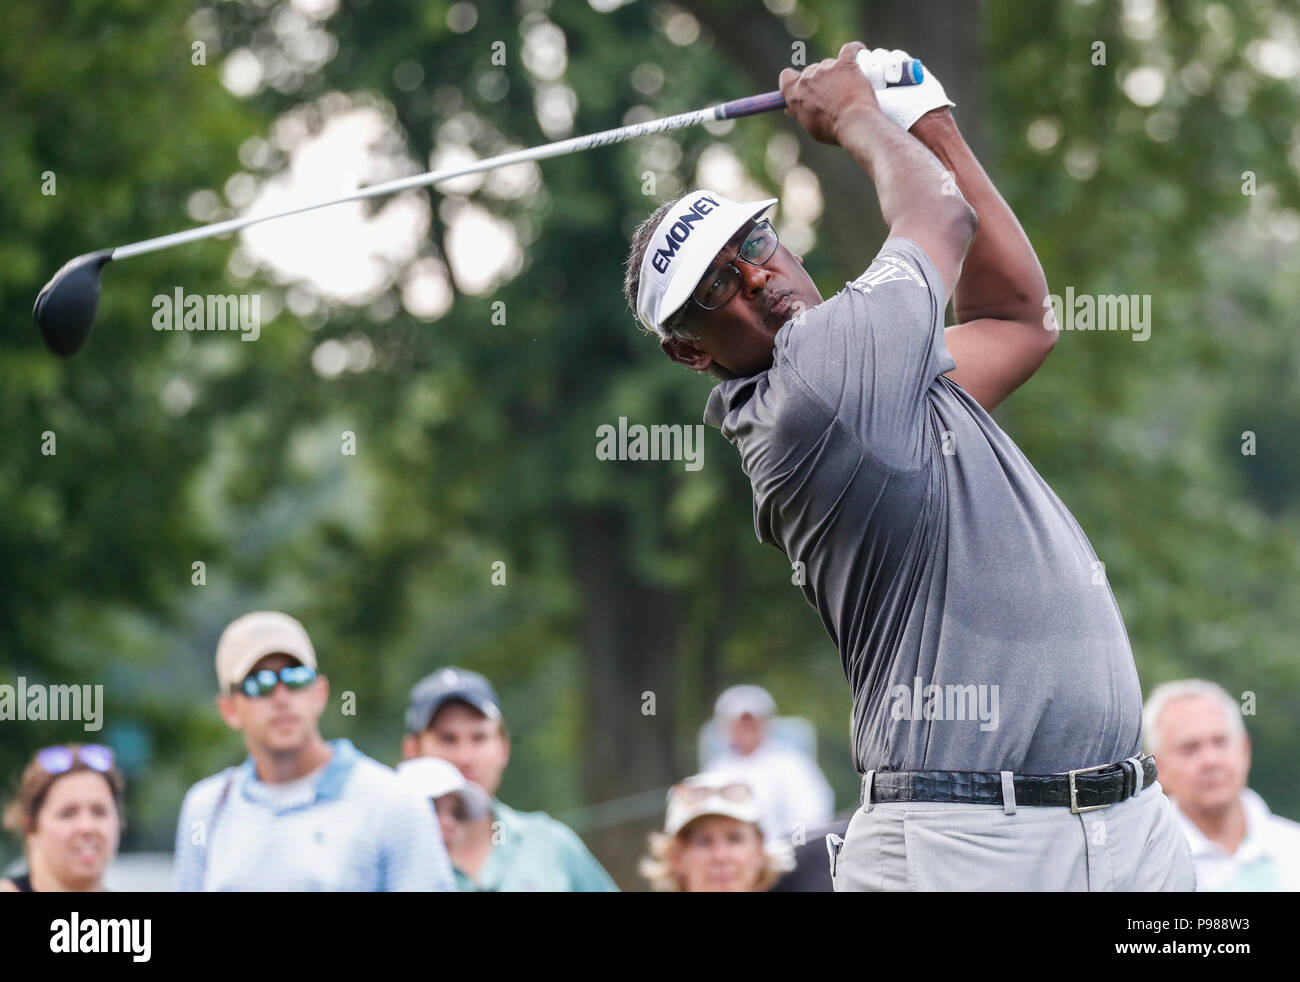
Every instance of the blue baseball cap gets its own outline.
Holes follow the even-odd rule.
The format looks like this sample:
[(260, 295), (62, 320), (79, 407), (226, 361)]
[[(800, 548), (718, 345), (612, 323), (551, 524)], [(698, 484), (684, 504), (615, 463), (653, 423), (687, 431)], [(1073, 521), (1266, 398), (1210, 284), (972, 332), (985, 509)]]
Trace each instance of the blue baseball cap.
[(483, 676), (475, 672), (455, 667), (447, 667), (438, 670), (422, 679), (412, 688), (406, 712), (406, 730), (413, 735), (427, 729), (440, 709), (449, 701), (462, 701), (489, 718), (502, 719), (499, 699), (490, 682)]

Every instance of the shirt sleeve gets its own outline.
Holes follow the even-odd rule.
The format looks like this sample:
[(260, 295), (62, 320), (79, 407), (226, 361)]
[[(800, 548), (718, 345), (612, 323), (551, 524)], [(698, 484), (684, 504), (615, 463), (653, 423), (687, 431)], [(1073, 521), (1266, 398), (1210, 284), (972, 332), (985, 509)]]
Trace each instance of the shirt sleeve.
[(851, 427), (872, 454), (893, 466), (910, 467), (918, 461), (924, 438), (927, 392), (937, 377), (956, 367), (944, 343), (943, 317), (946, 304), (942, 279), (926, 253), (909, 238), (888, 238), (867, 270), (834, 297), (811, 309), (789, 328), (774, 360), (774, 371), (792, 371), (837, 420)]
[(456, 886), (450, 863), (434, 812), (427, 802), (416, 795), (397, 794), (388, 810), (385, 837), (382, 848), (383, 875), (380, 890), (384, 892), (456, 892)]
[(552, 827), (556, 837), (559, 857), (569, 880), (569, 891), (574, 892), (618, 892), (618, 887), (574, 831), (562, 823), (554, 822)]
[(201, 844), (194, 843), (199, 831), (195, 826), (197, 785), (186, 794), (181, 807), (176, 834), (173, 867), (173, 891), (178, 892), (202, 892), (206, 863), (206, 828), (201, 829), (204, 834), (200, 839)]

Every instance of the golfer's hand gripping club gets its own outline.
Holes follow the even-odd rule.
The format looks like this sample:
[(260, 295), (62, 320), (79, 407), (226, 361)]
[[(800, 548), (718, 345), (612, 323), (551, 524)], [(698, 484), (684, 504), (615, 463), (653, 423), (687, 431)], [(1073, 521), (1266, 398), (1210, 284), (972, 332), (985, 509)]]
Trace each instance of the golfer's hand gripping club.
[(910, 65), (920, 65), (904, 51), (878, 48), (858, 52), (856, 59), (859, 66), (873, 83), (880, 108), (885, 115), (905, 130), (909, 130), (923, 115), (936, 109), (955, 106), (947, 96), (937, 77), (932, 72), (917, 72), (912, 85), (898, 80), (908, 75)]

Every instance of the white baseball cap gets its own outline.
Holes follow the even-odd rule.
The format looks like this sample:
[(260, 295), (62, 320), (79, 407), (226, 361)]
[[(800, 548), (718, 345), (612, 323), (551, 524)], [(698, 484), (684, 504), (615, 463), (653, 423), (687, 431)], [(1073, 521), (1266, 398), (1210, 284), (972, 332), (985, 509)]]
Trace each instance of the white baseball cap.
[(396, 766), (396, 774), (403, 785), (421, 797), (433, 799), (438, 799), (450, 794), (457, 794), (461, 799), (471, 820), (481, 819), (487, 815), (491, 806), (489, 796), (480, 786), (467, 780), (455, 765), (441, 758), (422, 757), (403, 761)]
[(259, 611), (241, 616), (226, 627), (217, 644), (215, 664), (220, 689), (225, 692), (243, 680), (256, 662), (267, 655), (282, 653), (297, 659), (302, 665), (317, 669), (316, 656), (311, 642), (301, 623), (283, 612)]
[(715, 772), (697, 775), (686, 779), (670, 789), (664, 831), (667, 836), (674, 836), (694, 820), (704, 816), (726, 816), (745, 823), (759, 824), (761, 815), (752, 787), (725, 774)]
[(756, 218), (778, 201), (776, 197), (757, 202), (737, 203), (711, 191), (700, 189), (686, 194), (668, 211), (651, 236), (641, 262), (637, 300), (637, 316), (651, 330), (663, 338), (662, 324), (685, 304), (719, 252), (746, 223)]
[(759, 718), (768, 718), (776, 713), (776, 705), (771, 695), (763, 688), (756, 685), (748, 684), (734, 686), (724, 691), (717, 699), (714, 710), (715, 717), (721, 720), (733, 720), (747, 714)]

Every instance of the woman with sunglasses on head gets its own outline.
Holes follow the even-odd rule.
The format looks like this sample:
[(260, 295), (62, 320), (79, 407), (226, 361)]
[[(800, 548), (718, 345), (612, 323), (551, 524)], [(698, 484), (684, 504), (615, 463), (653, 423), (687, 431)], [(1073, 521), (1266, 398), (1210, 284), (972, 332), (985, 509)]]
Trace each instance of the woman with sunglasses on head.
[(103, 874), (117, 853), (122, 825), (121, 799), (125, 785), (109, 748), (95, 744), (70, 744), (47, 747), (38, 752), (23, 772), (16, 798), (5, 811), (4, 826), (22, 839), (29, 872), (11, 879), (0, 879), (0, 892), (91, 892), (104, 890)]
[(759, 892), (768, 890), (781, 874), (794, 867), (792, 848), (785, 842), (765, 843), (759, 826), (760, 812), (751, 787), (720, 774), (702, 774), (686, 779), (670, 789), (664, 832), (650, 835), (650, 854), (641, 861), (640, 870), (654, 890), (673, 892)]

